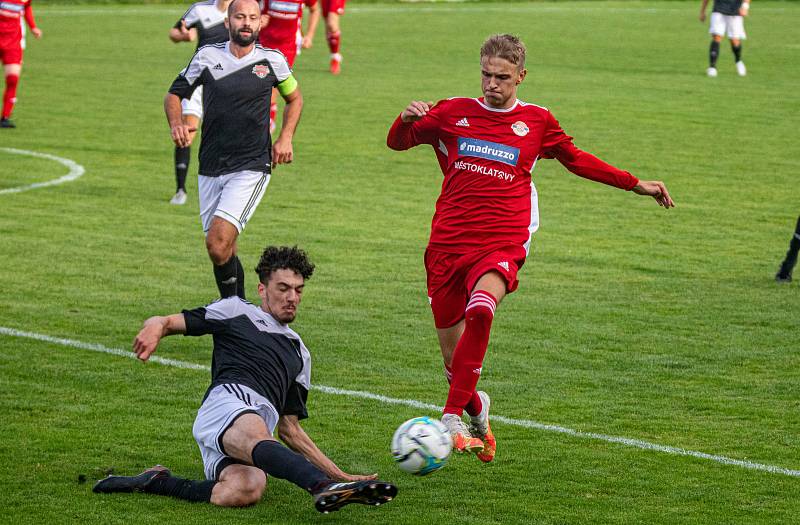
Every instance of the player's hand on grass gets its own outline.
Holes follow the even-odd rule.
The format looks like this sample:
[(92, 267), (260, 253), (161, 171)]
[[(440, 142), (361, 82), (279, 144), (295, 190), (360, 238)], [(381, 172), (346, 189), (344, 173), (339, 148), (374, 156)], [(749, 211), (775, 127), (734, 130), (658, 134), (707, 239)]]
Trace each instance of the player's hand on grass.
[(665, 208), (670, 208), (675, 206), (673, 201), (669, 194), (667, 189), (663, 182), (659, 181), (640, 181), (633, 189), (634, 192), (640, 195), (650, 196), (654, 198), (659, 205)]
[(413, 101), (401, 112), (401, 120), (406, 123), (417, 121), (424, 117), (430, 110), (433, 106), (433, 102)]
[(41, 38), (43, 33), (42, 33), (41, 29), (37, 28), (32, 28), (34, 29), (31, 29), (32, 34), (34, 35), (36, 39), (40, 39)]
[(280, 164), (287, 164), (292, 162), (293, 158), (293, 148), (291, 140), (285, 139), (279, 137), (275, 142), (273, 146), (272, 165), (273, 168)]
[(163, 325), (159, 318), (155, 317), (147, 320), (142, 328), (135, 338), (133, 344), (133, 351), (141, 361), (147, 361), (152, 353), (155, 351), (158, 344), (163, 335)]
[(364, 481), (377, 479), (378, 477), (377, 473), (372, 474), (368, 475), (357, 475), (349, 474), (342, 472), (336, 477), (336, 481), (345, 482)]
[(179, 147), (183, 148), (188, 146), (192, 143), (193, 135), (197, 129), (196, 127), (192, 127), (183, 123), (182, 123), (171, 126), (171, 134), (173, 142)]

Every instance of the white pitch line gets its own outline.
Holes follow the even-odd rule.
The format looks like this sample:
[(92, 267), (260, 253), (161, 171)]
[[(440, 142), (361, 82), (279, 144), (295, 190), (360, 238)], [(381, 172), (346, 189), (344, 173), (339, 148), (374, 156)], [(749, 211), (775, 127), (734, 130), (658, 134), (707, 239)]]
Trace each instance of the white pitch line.
[[(520, 427), (559, 433), (579, 438), (597, 440), (652, 451), (713, 461), (719, 463), (759, 471), (796, 477), (800, 477), (800, 471), (777, 466), (742, 460), (669, 446), (623, 437), (580, 431), (556, 425), (551, 425), (529, 420), (493, 415), (493, 421)], [(107, 347), (103, 345), (56, 337), (0, 326), (0, 335), (25, 338), (71, 347), (136, 359), (135, 353), (129, 351)], [(350, 390), (321, 385), (312, 385), (312, 389), (325, 393), (370, 400), (386, 404), (399, 405), (425, 410), (439, 412), (443, 407), (415, 400), (393, 398), (365, 391)], [(179, 368), (210, 372), (209, 366), (154, 356), (150, 356), (149, 361)]]
[(69, 159), (49, 154), (26, 150), (12, 148), (0, 147), (0, 151), (9, 153), (29, 156), (47, 159), (57, 162), (69, 168), (68, 174), (53, 180), (0, 190), (0, 194), (17, 193), (43, 187), (56, 185), (75, 180), (80, 177), (85, 173), (85, 168), (81, 165)]

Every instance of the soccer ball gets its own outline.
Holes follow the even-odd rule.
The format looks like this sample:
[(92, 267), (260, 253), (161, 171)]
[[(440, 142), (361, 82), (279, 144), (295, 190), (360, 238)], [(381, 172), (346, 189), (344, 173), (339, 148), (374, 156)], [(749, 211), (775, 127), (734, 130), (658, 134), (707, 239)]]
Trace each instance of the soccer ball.
[(444, 466), (452, 448), (451, 438), (445, 426), (438, 420), (424, 416), (411, 419), (400, 425), (393, 436), (391, 448), (394, 459), (401, 470), (416, 475), (428, 475)]

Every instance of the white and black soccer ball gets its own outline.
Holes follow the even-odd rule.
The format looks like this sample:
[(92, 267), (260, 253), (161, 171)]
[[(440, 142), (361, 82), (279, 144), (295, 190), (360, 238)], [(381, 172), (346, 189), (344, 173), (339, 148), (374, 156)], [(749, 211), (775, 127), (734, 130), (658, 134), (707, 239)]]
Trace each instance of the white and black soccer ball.
[(452, 450), (452, 441), (447, 429), (439, 420), (425, 416), (411, 419), (401, 424), (394, 434), (392, 441), (391, 448), (394, 459), (401, 470), (416, 475), (427, 475), (443, 467)]

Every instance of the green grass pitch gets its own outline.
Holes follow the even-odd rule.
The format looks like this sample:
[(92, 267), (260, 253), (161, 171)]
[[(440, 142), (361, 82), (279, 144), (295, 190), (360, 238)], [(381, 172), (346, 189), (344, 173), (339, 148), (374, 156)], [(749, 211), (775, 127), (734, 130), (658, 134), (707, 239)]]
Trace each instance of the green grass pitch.
[[(541, 225), (518, 289), (499, 308), (480, 386), (490, 392), (497, 415), (788, 469), (800, 469), (800, 360), (798, 287), (772, 281), (798, 213), (797, 115), (800, 108), (796, 2), (753, 2), (744, 50), (749, 76), (736, 77), (729, 45), (723, 43), (717, 79), (706, 78), (708, 27), (697, 20), (699, 2), (646, 2), (353, 4), (343, 18), (343, 75), (329, 75), (324, 36), (298, 58), (295, 71), (306, 101), (291, 166), (280, 167), (239, 244), (244, 265), (251, 270), (266, 243), (300, 244), (318, 265), (295, 325), (314, 355), (313, 383), (441, 405), (446, 389), (425, 291), (422, 257), (441, 176), (429, 147), (399, 154), (385, 148), (386, 129), (409, 100), (479, 95), (478, 47), (490, 32), (514, 32), (529, 45), (528, 73), (519, 98), (549, 107), (579, 146), (645, 179), (665, 180), (678, 207), (664, 212), (653, 201), (574, 177), (554, 161), (540, 162), (533, 175), (540, 195)], [(307, 495), (282, 480), (271, 480), (262, 504), (246, 509), (224, 509), (143, 495), (94, 496), (90, 484), (108, 470), (127, 475), (159, 462), (190, 478), (203, 475), (190, 427), (209, 375), (0, 333), (0, 522), (7, 523), (593, 523), (794, 523), (800, 509), (800, 477), (498, 422), (498, 457), (490, 466), (460, 455), (433, 476), (417, 479), (395, 469), (388, 448), (393, 429), (405, 419), (434, 411), (313, 390), (306, 430), (344, 470), (379, 473), (401, 488), (397, 500), (380, 509), (350, 507), (326, 518), (316, 514)], [(126, 350), (145, 317), (206, 304), (216, 293), (197, 215), (196, 178), (189, 176), (190, 202), (182, 208), (167, 204), (173, 190), (172, 149), (160, 102), (169, 84), (192, 54), (192, 46), (170, 44), (166, 33), (186, 6), (39, 5), (35, 10), (45, 38), (29, 43), (13, 130), (0, 130), (0, 146), (69, 158), (86, 169), (82, 178), (64, 184), (0, 196), (0, 326)], [(69, 168), (51, 160), (0, 150), (0, 190), (60, 178)], [(210, 339), (169, 338), (158, 350), (161, 357), (209, 365)], [(248, 292), (255, 297), (255, 273), (248, 273)]]

